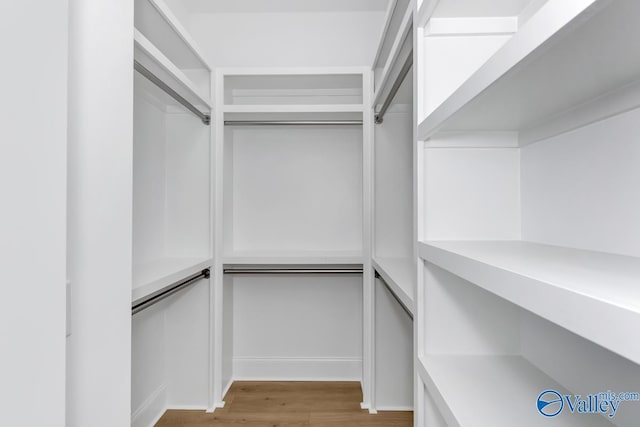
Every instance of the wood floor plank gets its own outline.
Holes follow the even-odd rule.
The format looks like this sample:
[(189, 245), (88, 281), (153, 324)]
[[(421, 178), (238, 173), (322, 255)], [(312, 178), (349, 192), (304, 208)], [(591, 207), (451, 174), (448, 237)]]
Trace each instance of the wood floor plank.
[(413, 425), (413, 412), (381, 412), (374, 416), (360, 408), (362, 394), (359, 382), (272, 382), (240, 381), (234, 383), (225, 397), (225, 407), (216, 410), (214, 414), (209, 414), (202, 411), (184, 411), (173, 410), (167, 411), (155, 427), (222, 427), (226, 426), (233, 427), (243, 426), (250, 427), (349, 427), (409, 427)]

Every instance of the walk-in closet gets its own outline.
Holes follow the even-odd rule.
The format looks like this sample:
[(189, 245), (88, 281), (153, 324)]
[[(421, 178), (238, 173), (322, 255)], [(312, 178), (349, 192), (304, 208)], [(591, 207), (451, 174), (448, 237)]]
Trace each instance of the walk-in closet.
[(0, 385), (4, 425), (67, 427), (343, 426), (392, 427), (638, 427), (640, 414), (640, 1), (630, 0), (28, 0), (1, 7), (5, 108), (0, 159), (4, 208), (0, 231), (4, 278)]

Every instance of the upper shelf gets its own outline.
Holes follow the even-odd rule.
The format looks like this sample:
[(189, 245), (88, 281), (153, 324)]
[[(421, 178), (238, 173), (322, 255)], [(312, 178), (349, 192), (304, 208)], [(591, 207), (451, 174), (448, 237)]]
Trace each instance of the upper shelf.
[[(640, 258), (518, 241), (431, 241), (419, 244), (419, 251), (422, 258), (515, 304), (604, 347), (636, 363), (640, 363), (640, 341), (628, 338), (635, 335), (640, 316)], [(613, 330), (609, 325), (617, 325)]]
[(640, 56), (635, 54), (640, 33), (636, 18), (640, 13), (640, 2), (632, 1), (580, 0), (568, 2), (564, 0), (548, 0), (505, 44), (449, 97), (421, 122), (419, 129), (419, 139), (428, 139), (439, 131), (526, 130), (537, 126), (572, 109), (637, 80), (640, 76)]
[(362, 121), (365, 111), (363, 100), (364, 68), (344, 68), (250, 69), (219, 69), (219, 78), (224, 88), (224, 95), (221, 108), (224, 114), (224, 120), (232, 122), (261, 121), (328, 121), (345, 122)]
[(135, 28), (147, 37), (154, 44), (174, 63), (181, 69), (204, 69), (210, 73), (211, 68), (208, 64), (201, 50), (185, 28), (162, 0), (135, 0)]
[(212, 104), (207, 93), (203, 93), (202, 88), (198, 87), (189, 77), (168, 58), (148, 39), (139, 31), (135, 29), (134, 36), (134, 58), (141, 64), (174, 90), (194, 105), (207, 110), (212, 110)]
[(374, 107), (383, 102), (383, 98), (388, 94), (390, 88), (389, 83), (393, 81), (395, 76), (397, 76), (404, 63), (412, 54), (412, 49), (413, 41), (411, 36), (413, 25), (413, 7), (411, 2), (407, 0), (394, 0), (390, 2), (384, 27), (382, 32), (373, 66), (374, 78), (375, 96), (373, 102)]
[(228, 112), (245, 107), (254, 109), (267, 108), (318, 108), (325, 109), (329, 106), (339, 108), (343, 106), (348, 108), (354, 105), (363, 105), (363, 72), (344, 69), (336, 69), (324, 74), (327, 70), (299, 69), (296, 74), (295, 70), (284, 74), (277, 70), (255, 70), (250, 74), (244, 70), (223, 70), (224, 98), (224, 105)]
[(252, 251), (239, 251), (224, 255), (224, 265), (337, 265), (347, 265), (362, 264), (363, 258), (361, 252), (347, 251), (293, 251), (289, 252), (285, 251), (256, 252)]

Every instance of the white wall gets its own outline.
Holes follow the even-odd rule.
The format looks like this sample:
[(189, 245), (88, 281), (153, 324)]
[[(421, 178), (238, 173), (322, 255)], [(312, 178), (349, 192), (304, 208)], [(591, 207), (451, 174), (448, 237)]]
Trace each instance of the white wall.
[(233, 217), (228, 225), (233, 227), (233, 249), (237, 251), (294, 251), (298, 250), (319, 251), (348, 251), (359, 252), (362, 248), (362, 128), (349, 126), (333, 127), (241, 127), (231, 129), (232, 137), (227, 139), (228, 151), (233, 150)]
[(636, 138), (640, 133), (640, 108), (579, 129), (522, 148), (522, 193), (523, 235), (524, 239), (550, 244), (636, 256), (640, 256), (640, 228), (637, 223), (640, 216), (640, 146)]
[(127, 426), (130, 422), (132, 223), (133, 43), (133, 1), (72, 0), (70, 4), (69, 125), (68, 275), (73, 287), (72, 310), (72, 335), (68, 338), (67, 379), (67, 427), (104, 427)]
[(2, 426), (41, 426), (61, 427), (65, 425), (65, 321), (66, 193), (68, 14), (68, 0), (28, 1), (0, 2), (0, 46), (3, 60), (0, 112), (3, 119), (0, 128), (0, 192), (2, 199), (0, 218), (0, 268), (2, 274), (2, 296), (0, 300), (0, 399), (2, 410)]
[(233, 284), (228, 284), (225, 292), (233, 291), (233, 322), (234, 376), (238, 379), (317, 380), (360, 380), (362, 367), (362, 275), (297, 275), (269, 275), (233, 276)]
[(338, 12), (282, 13), (252, 13), (192, 14), (188, 27), (193, 36), (204, 51), (208, 61), (213, 67), (230, 66), (256, 67), (297, 66), (370, 66), (373, 61), (384, 19), (384, 12)]

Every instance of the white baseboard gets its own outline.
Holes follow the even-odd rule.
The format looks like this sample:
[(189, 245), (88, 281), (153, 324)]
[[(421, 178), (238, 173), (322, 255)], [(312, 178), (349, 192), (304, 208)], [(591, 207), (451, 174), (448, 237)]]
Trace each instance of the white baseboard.
[[(231, 378), (228, 382), (223, 389), (222, 396), (223, 400), (224, 399), (232, 385), (235, 380), (235, 378)], [(224, 405), (224, 402), (223, 403)]]
[(152, 427), (156, 424), (166, 411), (166, 386), (162, 385), (147, 398), (133, 413), (131, 419), (131, 427)]
[(201, 405), (167, 405), (167, 410), (183, 410), (187, 411), (191, 410), (196, 411), (206, 411), (208, 407)]
[(413, 406), (379, 406), (375, 409), (378, 411), (412, 411), (414, 410)]
[(244, 358), (238, 357), (233, 360), (234, 381), (248, 380), (275, 381), (361, 381), (362, 373), (362, 358)]

